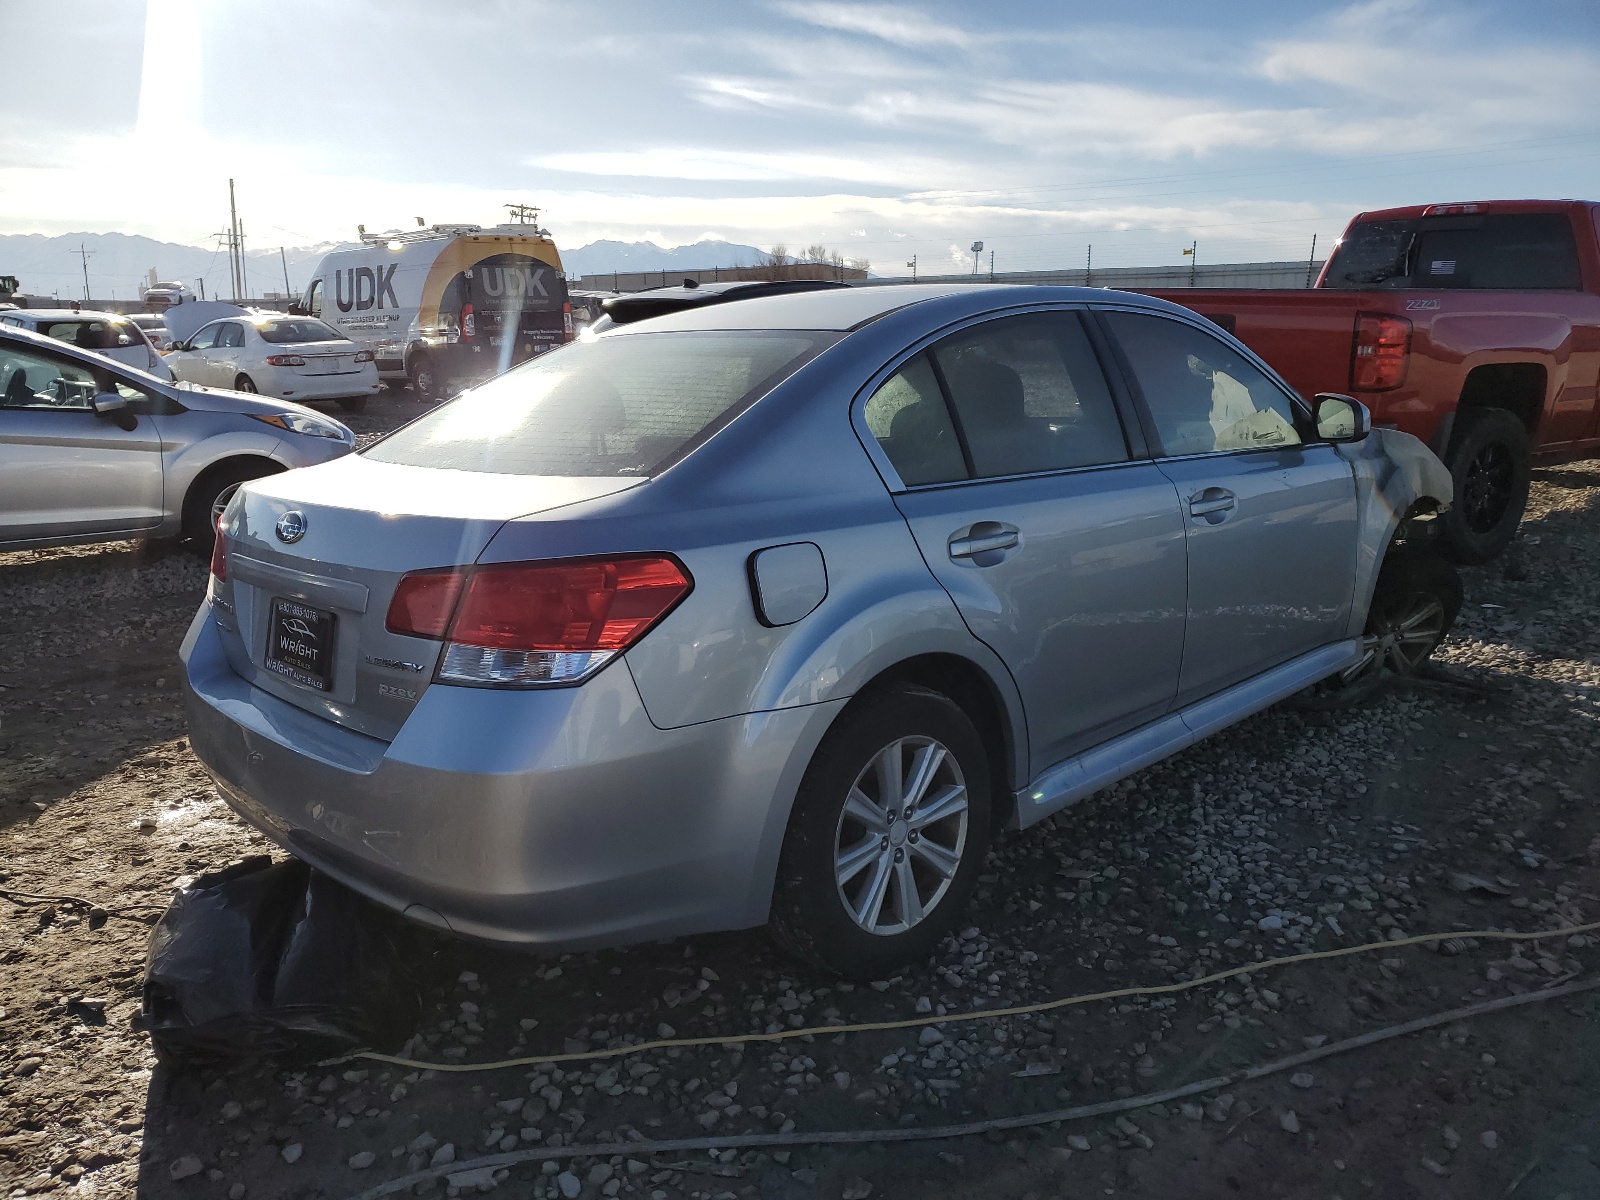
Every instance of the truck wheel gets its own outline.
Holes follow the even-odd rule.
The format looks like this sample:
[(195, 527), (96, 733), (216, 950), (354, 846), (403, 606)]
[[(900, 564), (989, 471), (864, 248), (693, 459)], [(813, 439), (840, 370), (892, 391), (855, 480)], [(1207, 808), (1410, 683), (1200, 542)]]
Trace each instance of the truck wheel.
[(1463, 601), (1463, 587), (1457, 569), (1429, 546), (1404, 545), (1391, 550), (1381, 566), (1362, 639), (1362, 656), (1352, 665), (1300, 696), (1298, 707), (1321, 710), (1345, 707), (1377, 689), (1385, 673), (1402, 676), (1414, 674), (1437, 648), (1452, 627)]
[(943, 695), (918, 687), (900, 686), (861, 697), (825, 735), (801, 783), (782, 848), (771, 910), (771, 932), (786, 949), (825, 969), (856, 978), (879, 979), (905, 964), (926, 958), (958, 920), (982, 869), (990, 834), (989, 762), (982, 740), (964, 711)]
[(1484, 563), (1499, 554), (1514, 538), (1528, 497), (1531, 466), (1531, 441), (1525, 426), (1513, 413), (1496, 408), (1461, 414), (1462, 424), (1453, 442), (1447, 462), (1455, 488), (1451, 507), (1441, 519), (1444, 548), (1455, 561), (1467, 564)]
[(440, 382), (431, 359), (426, 355), (415, 355), (408, 367), (408, 375), (413, 393), (418, 400), (433, 403), (440, 399)]

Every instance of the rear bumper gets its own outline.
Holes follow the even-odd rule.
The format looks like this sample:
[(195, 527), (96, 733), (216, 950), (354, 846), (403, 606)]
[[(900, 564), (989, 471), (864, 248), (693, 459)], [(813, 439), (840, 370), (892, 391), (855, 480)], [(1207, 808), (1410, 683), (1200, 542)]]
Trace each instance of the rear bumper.
[(787, 812), (812, 749), (842, 702), (732, 718), (673, 731), (651, 725), (625, 663), (616, 663), (581, 687), (522, 692), (432, 685), (391, 744), (348, 730), (253, 688), (230, 668), (207, 603), (196, 616), (181, 649), (192, 746), (231, 807), (286, 849), (372, 899), (413, 919), (472, 939), (572, 950), (764, 923)]
[(262, 392), (296, 401), (332, 399), (372, 394), (380, 390), (381, 385), (376, 367), (367, 363), (359, 371), (330, 375), (307, 375), (298, 373), (292, 368), (269, 368), (270, 382), (257, 381), (257, 386)]

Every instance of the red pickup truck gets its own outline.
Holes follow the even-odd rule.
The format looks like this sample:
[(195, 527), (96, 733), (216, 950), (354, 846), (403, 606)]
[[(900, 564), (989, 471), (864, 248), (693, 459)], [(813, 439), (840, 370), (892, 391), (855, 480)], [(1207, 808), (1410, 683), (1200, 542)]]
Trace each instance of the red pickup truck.
[(1513, 539), (1525, 505), (1531, 466), (1600, 455), (1600, 204), (1574, 201), (1496, 201), (1441, 204), (1362, 213), (1351, 222), (1311, 291), (1200, 289), (1153, 292), (1213, 319), (1252, 348), (1307, 398), (1321, 392), (1346, 392), (1370, 407), (1375, 424), (1395, 426), (1426, 441), (1451, 469), (1456, 501), (1440, 523), (1445, 549), (1461, 562), (1478, 563), (1494, 557)]

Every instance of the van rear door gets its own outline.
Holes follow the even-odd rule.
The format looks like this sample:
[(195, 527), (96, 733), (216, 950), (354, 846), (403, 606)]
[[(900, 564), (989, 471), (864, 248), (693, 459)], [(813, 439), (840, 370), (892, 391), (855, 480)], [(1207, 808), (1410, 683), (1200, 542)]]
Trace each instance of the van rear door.
[(526, 255), (510, 253), (491, 256), (473, 265), (469, 292), (475, 339), (496, 355), (501, 372), (564, 343), (568, 338), (569, 309), (566, 282), (561, 272), (549, 264)]

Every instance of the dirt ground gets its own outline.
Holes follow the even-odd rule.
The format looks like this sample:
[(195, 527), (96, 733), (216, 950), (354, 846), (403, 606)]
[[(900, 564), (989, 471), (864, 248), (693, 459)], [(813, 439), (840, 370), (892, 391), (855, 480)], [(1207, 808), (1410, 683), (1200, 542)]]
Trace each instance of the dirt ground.
[[(267, 1061), (177, 1072), (158, 1065), (136, 1018), (151, 919), (187, 878), (272, 848), (221, 804), (186, 745), (176, 649), (204, 590), (205, 564), (181, 547), (117, 545), (0, 555), (0, 1026), (0, 1196), (345, 1198), (453, 1155), (458, 1164), (499, 1149), (760, 1132), (926, 1127), (1145, 1094), (1449, 1008), (1593, 976), (1600, 962), (1592, 936), (1505, 942), (1460, 939), (1280, 968), (1166, 997), (1096, 1003), (1049, 1014), (909, 1030), (660, 1051), (568, 1068), (448, 1074), (362, 1063), (294, 1070)], [(1433, 932), (1550, 929), (1600, 918), (1600, 463), (1539, 471), (1528, 521), (1510, 558), (1466, 573), (1467, 607), (1441, 657), (1451, 679), (1389, 690), (1354, 710), (1317, 714), (1286, 705), (1260, 715), (998, 847), (964, 931), (927, 964), (871, 986), (852, 986), (795, 963), (754, 930), (554, 960), (425, 938), (417, 959), (428, 1007), (409, 1049), (420, 1061), (462, 1063), (675, 1036), (726, 1035), (959, 1011), (1198, 976), (1235, 963)], [(414, 1187), (417, 1194), (801, 1198), (1042, 1197), (1594, 1198), (1600, 1189), (1600, 991), (1429, 1030), (1181, 1104), (1001, 1134), (898, 1144), (559, 1159)], [(355, 423), (378, 431), (417, 411), (390, 393)], [(82, 897), (99, 907), (25, 900), (20, 894)]]

